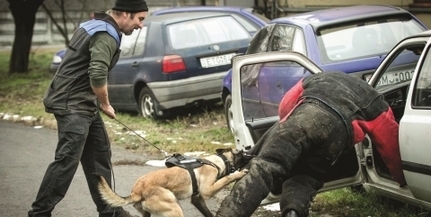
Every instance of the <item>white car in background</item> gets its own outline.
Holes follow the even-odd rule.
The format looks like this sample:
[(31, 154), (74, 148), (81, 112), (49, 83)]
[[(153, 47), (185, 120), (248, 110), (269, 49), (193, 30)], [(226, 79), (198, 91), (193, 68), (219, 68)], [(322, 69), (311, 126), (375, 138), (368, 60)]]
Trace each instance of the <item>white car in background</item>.
[[(403, 169), (407, 182), (407, 186), (401, 187), (391, 177), (388, 169), (371, 141), (368, 137), (350, 150), (343, 153), (326, 178), (324, 187), (320, 191), (325, 191), (348, 186), (361, 185), (367, 190), (374, 189), (380, 194), (390, 198), (431, 210), (431, 78), (431, 30), (405, 38), (391, 50), (372, 76), (368, 77), (370, 85), (374, 87), (384, 95), (385, 99), (393, 109), (396, 119), (400, 125), (399, 131), (400, 145)], [(305, 56), (295, 52), (268, 52), (234, 57), (233, 63), (232, 86), (232, 104), (233, 120), (236, 126), (234, 133), (237, 149), (245, 149), (254, 145), (267, 129), (278, 120), (278, 116), (254, 117), (254, 113), (247, 104), (249, 103), (248, 94), (253, 94), (255, 86), (253, 78), (258, 74), (275, 72), (277, 68), (287, 66), (302, 67), (305, 72), (313, 74), (322, 72), (322, 69)], [(266, 199), (262, 201), (262, 205), (279, 201), (279, 196), (270, 193)]]

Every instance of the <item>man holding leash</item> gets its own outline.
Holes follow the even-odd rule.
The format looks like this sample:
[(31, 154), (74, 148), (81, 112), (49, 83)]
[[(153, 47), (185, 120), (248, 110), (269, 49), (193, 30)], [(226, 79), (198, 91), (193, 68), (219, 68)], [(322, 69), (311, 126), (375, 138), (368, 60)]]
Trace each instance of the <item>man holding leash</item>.
[(57, 204), (63, 199), (71, 183), (78, 166), (81, 162), (92, 198), (97, 208), (100, 217), (124, 217), (132, 215), (122, 209), (114, 209), (108, 206), (100, 197), (97, 186), (98, 180), (96, 174), (101, 175), (111, 184), (111, 152), (109, 140), (103, 121), (99, 112), (100, 110), (113, 120), (117, 116), (109, 101), (107, 89), (107, 81), (108, 73), (117, 63), (120, 52), (119, 48), (121, 41), (122, 33), (129, 35), (136, 29), (142, 28), (144, 19), (149, 11), (145, 0), (117, 0), (114, 7), (106, 13), (95, 13), (92, 20), (82, 23), (75, 32), (66, 52), (64, 59), (46, 92), (43, 101), (46, 111), (54, 114), (57, 121), (58, 135), (59, 140), (55, 154), (55, 160), (48, 166), (32, 208), (28, 213), (28, 217), (49, 216)]
[[(390, 171), (394, 180), (404, 187), (406, 183), (402, 170), (398, 139), (398, 125), (395, 120), (391, 109), (378, 92), (365, 82), (359, 78), (339, 72), (325, 72), (306, 77), (300, 81), (286, 93), (279, 105), (279, 113), (280, 121), (270, 128), (250, 151), (251, 155), (256, 155), (247, 166), (249, 173), (236, 182), (230, 194), (223, 201), (216, 216), (221, 217), (249, 217), (256, 210), (260, 203), (269, 193), (273, 189), (282, 189), (280, 207), (283, 217), (308, 217), (310, 204), (319, 189), (323, 187), (325, 175), (338, 158), (342, 151), (348, 149), (365, 138), (365, 134), (369, 135)], [(283, 180), (276, 186), (277, 180), (281, 178)]]

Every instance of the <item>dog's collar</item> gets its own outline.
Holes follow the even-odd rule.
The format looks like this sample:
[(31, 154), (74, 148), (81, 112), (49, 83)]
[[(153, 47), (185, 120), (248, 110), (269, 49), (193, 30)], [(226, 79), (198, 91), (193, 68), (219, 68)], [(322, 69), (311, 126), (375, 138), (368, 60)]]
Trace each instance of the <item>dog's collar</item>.
[(231, 166), (231, 165), (227, 158), (223, 154), (219, 154), (218, 157), (222, 158), (223, 161), (225, 165), (225, 169), (224, 171), (218, 166), (212, 162), (205, 159), (200, 159), (202, 163), (215, 167), (218, 171), (217, 179), (219, 179), (230, 174), (231, 173), (235, 171), (235, 168)]
[(235, 171), (235, 169), (230, 163), (228, 159), (222, 154), (220, 154), (216, 155), (223, 159), (223, 161), (225, 165), (225, 171), (219, 176), (223, 177), (230, 174), (231, 173)]

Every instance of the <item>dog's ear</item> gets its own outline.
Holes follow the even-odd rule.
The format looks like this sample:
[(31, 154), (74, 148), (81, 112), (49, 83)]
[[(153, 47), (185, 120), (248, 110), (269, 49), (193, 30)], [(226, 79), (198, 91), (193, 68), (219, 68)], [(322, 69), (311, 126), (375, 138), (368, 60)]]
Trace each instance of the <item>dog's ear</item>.
[(250, 160), (255, 156), (253, 155), (248, 154), (250, 153), (245, 152), (242, 150), (237, 150), (233, 152), (235, 156), (234, 159), (234, 166), (239, 169), (243, 168), (244, 166), (248, 164)]
[(246, 152), (243, 152), (242, 154), (243, 158), (247, 161), (249, 161), (254, 157), (256, 156), (254, 155), (252, 155)]
[(233, 150), (230, 148), (220, 148), (215, 150), (217, 155), (220, 155), (226, 152), (229, 152)]

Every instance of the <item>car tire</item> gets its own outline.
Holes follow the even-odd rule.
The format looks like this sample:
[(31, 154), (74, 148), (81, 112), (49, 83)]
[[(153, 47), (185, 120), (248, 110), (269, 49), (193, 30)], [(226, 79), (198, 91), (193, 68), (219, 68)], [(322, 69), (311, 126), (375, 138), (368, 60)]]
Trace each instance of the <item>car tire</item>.
[(161, 115), (158, 115), (159, 111), (158, 107), (158, 103), (154, 95), (151, 90), (147, 87), (145, 87), (140, 91), (138, 105), (138, 110), (139, 114), (145, 118), (156, 119)]
[(226, 119), (226, 123), (229, 130), (233, 133), (234, 133), (233, 119), (232, 104), (232, 99), (230, 94), (225, 98), (224, 105), (224, 110)]

